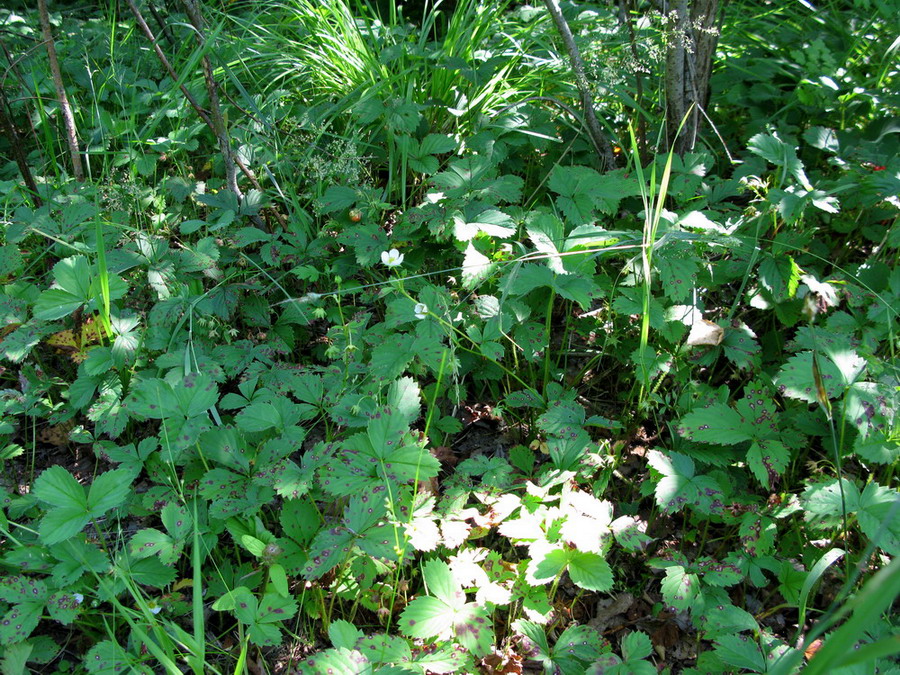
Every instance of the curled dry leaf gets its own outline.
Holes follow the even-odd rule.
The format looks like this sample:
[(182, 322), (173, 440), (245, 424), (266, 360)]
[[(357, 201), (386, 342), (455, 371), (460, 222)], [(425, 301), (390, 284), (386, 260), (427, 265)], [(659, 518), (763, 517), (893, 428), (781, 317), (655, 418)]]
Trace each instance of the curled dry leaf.
[(724, 335), (724, 329), (715, 323), (705, 319), (701, 319), (692, 325), (686, 343), (689, 346), (718, 346), (722, 342)]

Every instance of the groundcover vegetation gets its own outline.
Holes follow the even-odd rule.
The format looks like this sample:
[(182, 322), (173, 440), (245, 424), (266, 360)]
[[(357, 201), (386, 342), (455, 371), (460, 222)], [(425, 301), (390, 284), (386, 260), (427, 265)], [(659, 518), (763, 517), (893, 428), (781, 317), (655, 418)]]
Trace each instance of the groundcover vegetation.
[(894, 602), (900, 589), (900, 501), (897, 482), (900, 135), (896, 6), (887, 1), (606, 3), (320, 1), (44, 3), (0, 8), (2, 47), (0, 254), (0, 667), (3, 673), (274, 673), (327, 674), (900, 673)]

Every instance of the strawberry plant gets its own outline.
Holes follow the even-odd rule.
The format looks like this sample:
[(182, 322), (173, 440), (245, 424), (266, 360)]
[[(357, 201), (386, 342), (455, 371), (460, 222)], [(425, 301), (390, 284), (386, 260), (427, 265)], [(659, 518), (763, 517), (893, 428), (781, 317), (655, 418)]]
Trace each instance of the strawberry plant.
[(900, 531), (897, 334), (900, 167), (893, 12), (881, 1), (759, 7), (741, 0), (689, 17), (646, 4), (297, 1), (262, 8), (251, 3), (128, 3), (125, 14), (54, 6), (0, 8), (8, 66), (0, 92), (0, 545), (0, 669), (5, 673), (504, 673), (508, 674), (894, 672)]

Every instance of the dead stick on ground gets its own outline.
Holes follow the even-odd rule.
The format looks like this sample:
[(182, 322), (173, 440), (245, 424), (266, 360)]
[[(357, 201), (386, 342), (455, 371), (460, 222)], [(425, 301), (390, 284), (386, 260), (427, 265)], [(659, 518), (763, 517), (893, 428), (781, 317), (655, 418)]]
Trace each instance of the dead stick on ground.
[(570, 28), (562, 13), (557, 0), (543, 0), (562, 39), (569, 57), (584, 112), (585, 121), (589, 135), (601, 162), (607, 170), (615, 166), (615, 158), (612, 147), (605, 135), (596, 116), (593, 105), (593, 98), (585, 73), (584, 64)]
[(75, 179), (79, 182), (84, 182), (84, 172), (78, 145), (77, 134), (71, 107), (68, 100), (62, 78), (50, 24), (46, 0), (38, 0), (39, 17), (42, 29), (43, 40), (47, 49), (50, 68), (62, 114), (66, 133), (66, 138)]

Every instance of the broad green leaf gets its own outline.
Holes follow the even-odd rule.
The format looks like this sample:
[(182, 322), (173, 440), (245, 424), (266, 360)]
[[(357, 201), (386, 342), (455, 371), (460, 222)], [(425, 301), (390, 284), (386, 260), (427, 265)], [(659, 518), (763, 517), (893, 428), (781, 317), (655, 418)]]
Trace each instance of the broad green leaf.
[(132, 657), (120, 646), (111, 640), (103, 640), (95, 645), (84, 658), (84, 667), (94, 675), (118, 675), (128, 671), (133, 661)]
[(868, 539), (879, 546), (890, 555), (895, 556), (900, 555), (900, 492), (880, 485), (873, 481), (868, 483), (859, 498), (858, 507), (856, 511), (856, 517), (862, 531)]
[(8, 646), (25, 640), (37, 626), (42, 614), (44, 603), (29, 602), (15, 605), (0, 619), (0, 645)]
[(767, 255), (762, 259), (759, 269), (759, 278), (761, 285), (769, 291), (777, 302), (793, 298), (799, 285), (801, 270), (791, 256), (782, 253), (776, 256)]
[(49, 331), (42, 322), (29, 322), (24, 324), (4, 337), (0, 346), (0, 353), (7, 359), (14, 363), (20, 363), (28, 356), (33, 349)]
[(452, 152), (457, 148), (457, 141), (453, 138), (445, 134), (440, 134), (432, 133), (427, 135), (419, 142), (419, 151), (420, 155), (431, 155), (444, 154)]
[(391, 380), (398, 378), (406, 369), (415, 356), (412, 347), (414, 336), (403, 333), (395, 333), (389, 336), (372, 350), (370, 365), (373, 374)]
[(303, 578), (310, 580), (318, 579), (343, 561), (349, 552), (355, 536), (345, 528), (321, 529), (311, 543), (307, 561), (303, 569)]
[(532, 576), (538, 583), (547, 583), (554, 579), (566, 569), (570, 559), (570, 552), (561, 548), (555, 548), (548, 551), (545, 555), (541, 556), (536, 555), (530, 562), (528, 566)]
[(331, 185), (326, 190), (324, 194), (318, 201), (319, 206), (324, 213), (331, 213), (352, 207), (356, 202), (358, 198), (357, 192), (353, 189), (348, 187), (337, 185)]
[(18, 272), (24, 266), (24, 261), (17, 245), (7, 243), (0, 246), (0, 277), (8, 277)]
[(369, 267), (379, 262), (381, 253), (389, 249), (389, 240), (383, 229), (375, 223), (365, 224), (358, 223), (340, 235), (338, 239), (341, 243), (350, 246), (354, 251), (357, 263), (363, 266)]
[(550, 648), (543, 627), (534, 622), (523, 619), (519, 619), (513, 624), (513, 628), (525, 638), (523, 642), (523, 648), (530, 658), (543, 661), (550, 658)]
[(207, 459), (239, 472), (247, 472), (250, 467), (250, 457), (248, 453), (247, 443), (240, 431), (232, 426), (223, 426), (211, 429), (203, 433), (200, 438), (200, 444)]
[(351, 623), (342, 619), (338, 619), (331, 622), (328, 628), (328, 633), (329, 639), (335, 648), (353, 649), (358, 641), (364, 638), (364, 634)]
[(267, 593), (259, 604), (256, 617), (257, 623), (274, 623), (291, 619), (296, 614), (298, 605), (292, 597), (284, 597), (277, 593)]
[(456, 613), (454, 621), (454, 634), (457, 642), (465, 649), (477, 658), (483, 657), (490, 653), (495, 641), (495, 637), (492, 628), (492, 621), (486, 608), (470, 603)]
[(765, 488), (773, 488), (776, 481), (790, 464), (791, 456), (790, 450), (779, 440), (771, 439), (762, 439), (752, 443), (747, 453), (747, 463), (754, 475)]
[(171, 385), (167, 382), (158, 378), (146, 378), (138, 381), (132, 388), (126, 399), (126, 407), (131, 415), (153, 419), (163, 419), (173, 415), (180, 414), (177, 409), (175, 398)]
[(777, 527), (772, 519), (754, 512), (746, 512), (742, 518), (739, 530), (740, 542), (745, 551), (752, 557), (758, 557), (768, 553), (773, 550)]
[(423, 576), (429, 595), (435, 596), (450, 607), (458, 609), (465, 604), (465, 594), (459, 584), (454, 578), (448, 564), (438, 559), (434, 559), (425, 563), (423, 567)]
[(358, 651), (342, 648), (323, 650), (299, 663), (298, 670), (299, 675), (328, 675), (332, 674), (351, 675), (373, 675), (374, 671), (372, 665), (366, 657)]
[(679, 611), (686, 611), (692, 606), (701, 588), (699, 579), (697, 574), (688, 572), (685, 568), (679, 565), (666, 568), (665, 577), (661, 583), (661, 589), (664, 601), (671, 607)]
[(50, 289), (43, 292), (34, 304), (34, 315), (36, 319), (47, 321), (56, 320), (67, 316), (90, 301), (62, 289)]
[(77, 618), (82, 608), (81, 602), (75, 597), (74, 593), (70, 593), (65, 591), (57, 591), (47, 599), (47, 612), (54, 621), (58, 621), (62, 624), (68, 626)]
[(695, 475), (695, 466), (691, 458), (676, 452), (662, 453), (653, 449), (648, 455), (648, 461), (651, 467), (663, 476), (656, 485), (655, 493), (657, 504), (669, 513), (680, 511), (688, 502), (706, 513), (721, 512), (723, 505), (722, 500), (723, 494), (716, 481), (707, 476)]
[(185, 376), (180, 383), (175, 384), (172, 388), (176, 397), (176, 407), (180, 414), (188, 418), (202, 415), (216, 404), (218, 397), (218, 390), (216, 385), (209, 375), (198, 373), (192, 373)]
[(402, 612), (399, 622), (401, 632), (410, 637), (423, 639), (441, 636), (449, 634), (455, 613), (453, 609), (436, 597), (426, 596), (419, 596), (412, 600)]
[[(842, 516), (842, 503), (841, 486), (836, 478), (828, 481), (809, 485), (804, 491), (801, 498), (805, 513), (805, 520), (812, 522), (820, 521), (827, 526), (835, 526), (840, 523)], [(859, 509), (860, 494), (856, 485), (848, 479), (841, 479), (846, 510), (849, 515)]]
[(565, 241), (565, 229), (563, 224), (556, 216), (541, 212), (533, 212), (526, 221), (526, 231), (537, 251), (546, 256), (546, 264), (554, 272), (558, 274), (568, 274), (558, 253), (563, 248)]
[(667, 255), (665, 250), (661, 253), (654, 256), (653, 263), (659, 272), (659, 276), (665, 296), (673, 302), (681, 302), (687, 299), (696, 285), (698, 266), (694, 257), (682, 258), (671, 255)]
[(595, 170), (582, 166), (573, 166), (569, 167), (557, 165), (551, 173), (547, 184), (548, 188), (559, 195), (556, 199), (556, 203), (568, 222), (572, 225), (581, 225), (589, 223), (593, 220), (593, 212), (596, 204), (592, 191), (593, 187), (598, 183), (601, 177)]
[(599, 553), (573, 551), (569, 553), (568, 567), (569, 577), (575, 585), (590, 591), (605, 592), (611, 589), (613, 584), (613, 577), (611, 568), (607, 561)]
[(41, 603), (45, 602), (48, 596), (48, 590), (46, 584), (41, 580), (23, 575), (7, 576), (0, 580), (0, 600), (13, 604), (28, 602), (37, 602)]
[[(900, 391), (888, 384), (862, 381), (851, 384), (847, 390), (843, 404), (844, 415), (855, 425), (859, 433), (856, 445), (862, 445), (868, 437), (876, 438), (885, 436), (885, 430), (893, 428), (895, 416), (900, 407)], [(864, 365), (865, 361), (860, 359)]]
[(172, 537), (154, 528), (146, 528), (135, 533), (129, 544), (129, 551), (135, 558), (142, 559), (157, 555), (162, 563), (167, 565), (172, 564), (177, 560), (181, 552), (180, 547)]
[(738, 412), (726, 405), (716, 404), (711, 406), (693, 411), (682, 417), (677, 428), (679, 434), (689, 440), (722, 445), (732, 445), (749, 440), (753, 437), (752, 426)]
[(496, 238), (504, 239), (513, 236), (516, 231), (515, 223), (509, 215), (495, 209), (487, 209), (467, 218), (460, 214), (454, 215), (454, 236), (459, 241), (466, 242), (481, 234)]
[(725, 662), (729, 665), (756, 673), (764, 673), (767, 669), (766, 660), (758, 644), (751, 636), (740, 634), (722, 636), (716, 639), (715, 653)]
[(242, 409), (235, 418), (236, 425), (243, 431), (252, 433), (273, 430), (280, 433), (299, 422), (302, 411), (301, 407), (285, 397), (269, 398), (251, 404)]
[(45, 470), (36, 480), (33, 487), (33, 494), (40, 500), (53, 506), (64, 507), (86, 511), (88, 502), (84, 489), (67, 470), (57, 464)]
[(407, 427), (418, 419), (421, 409), (421, 401), (419, 384), (413, 378), (403, 377), (394, 381), (388, 389), (387, 398), (388, 407), (393, 411), (392, 415), (397, 418), (402, 419), (405, 426)]
[(609, 648), (608, 645), (597, 630), (591, 626), (583, 625), (570, 625), (557, 639), (552, 650), (552, 658), (557, 661), (564, 655), (573, 658), (581, 662), (586, 663), (596, 658), (597, 654)]
[(736, 326), (726, 331), (721, 344), (726, 358), (740, 370), (752, 370), (759, 365), (759, 356), (761, 349), (755, 334), (745, 323), (741, 322)]
[(133, 478), (133, 474), (125, 468), (109, 471), (99, 475), (92, 484), (88, 494), (87, 505), (91, 518), (99, 518), (108, 511), (121, 505), (131, 492), (131, 485)]
[(251, 642), (262, 647), (271, 647), (279, 645), (282, 639), (282, 635), (281, 631), (277, 626), (270, 624), (256, 623), (252, 623), (249, 627), (248, 635)]
[(647, 658), (653, 651), (652, 645), (649, 636), (645, 633), (641, 631), (633, 631), (626, 636), (622, 641), (621, 646), (623, 656), (626, 661), (635, 661)]
[(59, 261), (53, 268), (53, 275), (56, 288), (41, 294), (35, 305), (35, 317), (44, 320), (54, 320), (66, 316), (83, 304), (90, 302), (93, 298), (91, 294), (91, 273), (90, 264), (84, 255), (76, 255)]
[(804, 168), (796, 153), (796, 148), (785, 143), (775, 134), (758, 133), (748, 140), (748, 150), (778, 167), (783, 167), (787, 173), (793, 176), (806, 190), (811, 190), (812, 186), (805, 174)]
[[(367, 636), (360, 635), (356, 642), (356, 648), (363, 653), (367, 654), (373, 662), (395, 664), (412, 661), (412, 650), (407, 640), (398, 636), (381, 633)], [(379, 675), (383, 670), (379, 669)], [(400, 669), (397, 674), (400, 675)]]
[(384, 408), (374, 414), (367, 426), (366, 436), (368, 440), (374, 456), (380, 459), (386, 459), (401, 445), (404, 436), (409, 430), (408, 423), (403, 415), (395, 413), (391, 408)]
[(537, 422), (541, 430), (547, 434), (565, 437), (580, 430), (585, 420), (585, 412), (583, 407), (574, 401), (566, 401), (558, 400), (552, 402), (545, 413), (539, 416)]
[(492, 263), (490, 259), (479, 251), (472, 242), (469, 242), (465, 252), (461, 275), (463, 287), (468, 290), (472, 290), (487, 279), (493, 272), (496, 267), (496, 263)]
[[(817, 402), (816, 387), (813, 372), (813, 352), (807, 351), (791, 357), (783, 366), (776, 381), (780, 393), (786, 397), (803, 400), (809, 403)], [(830, 359), (820, 355), (817, 359), (820, 374), (827, 396), (831, 399), (839, 398), (843, 393), (846, 383), (839, 367)]]
[(882, 431), (876, 431), (866, 437), (858, 436), (854, 442), (854, 452), (867, 462), (890, 465), (900, 459), (900, 440), (892, 438)]

